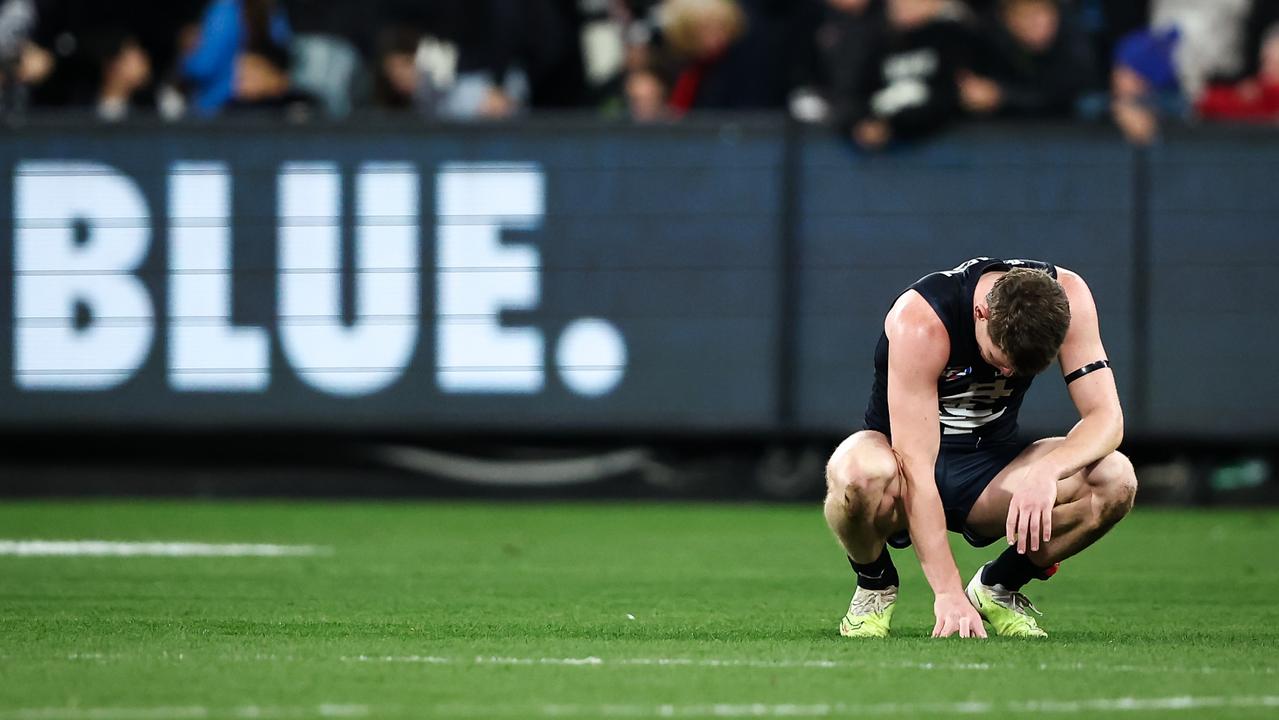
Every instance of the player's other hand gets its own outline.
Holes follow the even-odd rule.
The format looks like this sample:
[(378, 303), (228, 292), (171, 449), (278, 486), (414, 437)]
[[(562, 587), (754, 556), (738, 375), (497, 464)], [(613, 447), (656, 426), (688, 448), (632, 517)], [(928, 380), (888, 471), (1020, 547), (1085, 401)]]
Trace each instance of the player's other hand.
[(1057, 474), (1032, 464), (1026, 468), (1014, 484), (1006, 521), (1006, 536), (1010, 545), (1015, 544), (1020, 555), (1039, 550), (1041, 542), (1046, 543), (1052, 538), (1052, 511), (1056, 504), (1057, 492)]
[(935, 638), (944, 638), (957, 634), (962, 638), (986, 638), (987, 636), (981, 617), (962, 591), (951, 593), (944, 593), (936, 596), (934, 607), (936, 622), (932, 635)]

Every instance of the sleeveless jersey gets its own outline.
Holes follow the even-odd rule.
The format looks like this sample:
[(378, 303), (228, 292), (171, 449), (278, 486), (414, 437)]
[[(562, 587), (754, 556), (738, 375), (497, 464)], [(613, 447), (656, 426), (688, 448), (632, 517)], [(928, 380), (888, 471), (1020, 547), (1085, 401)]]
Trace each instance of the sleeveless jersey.
[[(1056, 279), (1056, 267), (1048, 263), (1030, 260), (1002, 260), (980, 257), (965, 262), (954, 269), (926, 275), (910, 286), (928, 302), (943, 323), (950, 340), (950, 356), (938, 382), (939, 412), (942, 445), (949, 447), (975, 447), (1014, 440), (1017, 433), (1017, 418), (1024, 397), (1034, 377), (1003, 377), (983, 359), (976, 341), (973, 302), (976, 285), (984, 273), (1026, 267), (1044, 270)], [(881, 332), (875, 355), (875, 374), (871, 397), (865, 416), (866, 427), (890, 435), (890, 420), (887, 394), (888, 378), (889, 339)]]

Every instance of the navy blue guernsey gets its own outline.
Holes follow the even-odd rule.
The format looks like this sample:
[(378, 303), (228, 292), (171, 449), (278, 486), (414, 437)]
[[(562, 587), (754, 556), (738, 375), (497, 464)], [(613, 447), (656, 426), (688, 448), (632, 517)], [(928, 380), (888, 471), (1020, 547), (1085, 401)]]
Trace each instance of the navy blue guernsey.
[[(1001, 260), (982, 257), (967, 261), (954, 269), (926, 275), (906, 289), (916, 291), (930, 304), (944, 325), (950, 340), (950, 356), (938, 383), (939, 413), (942, 446), (955, 448), (984, 446), (1014, 440), (1018, 427), (1018, 412), (1034, 377), (1003, 377), (982, 358), (976, 341), (973, 306), (975, 288), (983, 274), (1019, 267), (1042, 269), (1057, 278), (1056, 267), (1048, 263), (1030, 260)], [(874, 385), (865, 417), (866, 427), (890, 435), (890, 421), (887, 395), (889, 340), (882, 332), (876, 349)]]

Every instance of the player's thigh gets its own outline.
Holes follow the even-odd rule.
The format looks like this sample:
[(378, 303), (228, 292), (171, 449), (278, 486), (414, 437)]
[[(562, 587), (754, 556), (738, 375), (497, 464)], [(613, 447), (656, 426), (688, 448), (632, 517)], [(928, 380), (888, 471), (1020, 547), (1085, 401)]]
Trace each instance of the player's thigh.
[[(967, 526), (979, 534), (988, 537), (1002, 537), (1005, 533), (1007, 516), (1013, 490), (1012, 483), (1027, 466), (1042, 458), (1063, 442), (1063, 437), (1043, 439), (1031, 444), (998, 473), (975, 502), (967, 518)], [(1077, 500), (1086, 491), (1082, 472), (1069, 477), (1058, 481), (1058, 491), (1056, 504), (1060, 505)]]

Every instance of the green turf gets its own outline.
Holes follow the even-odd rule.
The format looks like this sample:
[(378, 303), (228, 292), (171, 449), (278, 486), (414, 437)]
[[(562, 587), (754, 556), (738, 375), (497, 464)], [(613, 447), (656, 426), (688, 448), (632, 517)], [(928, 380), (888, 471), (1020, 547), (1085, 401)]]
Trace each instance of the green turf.
[[(307, 543), (333, 546), (334, 555), (302, 558), (0, 558), (0, 720), (154, 717), (316, 717), (347, 714), (375, 717), (568, 717), (773, 713), (951, 717), (963, 709), (1021, 714), (1052, 709), (1055, 717), (1157, 717), (1175, 712), (1168, 708), (1133, 711), (1087, 701), (1187, 697), (1190, 703), (1227, 703), (1176, 712), (1177, 717), (1270, 717), (1279, 713), (1279, 514), (1271, 512), (1138, 512), (1053, 580), (1028, 587), (1052, 636), (1048, 641), (931, 641), (931, 598), (911, 552), (896, 554), (904, 582), (892, 640), (848, 642), (834, 632), (852, 590), (850, 572), (815, 506), (369, 504), (20, 503), (0, 505), (0, 539), (32, 538)], [(995, 552), (956, 548), (965, 576)], [(355, 661), (357, 656), (441, 658), (435, 662)], [(542, 664), (539, 659), (593, 658), (601, 665)], [(674, 665), (626, 665), (624, 660), (686, 660)], [(477, 662), (494, 656), (539, 661), (532, 664)]]

